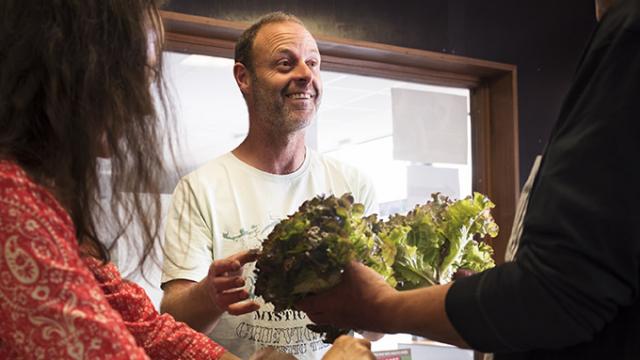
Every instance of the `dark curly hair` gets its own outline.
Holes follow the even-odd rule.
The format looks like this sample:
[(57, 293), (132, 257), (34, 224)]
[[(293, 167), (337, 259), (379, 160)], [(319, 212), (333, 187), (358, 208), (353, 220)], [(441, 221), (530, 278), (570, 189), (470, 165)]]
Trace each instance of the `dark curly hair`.
[[(109, 250), (115, 239), (100, 239), (96, 228), (100, 209), (100, 192), (97, 157), (110, 156), (112, 166), (111, 187), (111, 209), (124, 209), (124, 215), (116, 216), (116, 240), (130, 222), (140, 221), (143, 239), (143, 261), (150, 252), (157, 237), (160, 220), (159, 179), (163, 172), (161, 129), (168, 111), (162, 72), (162, 27), (156, 0), (1, 0), (0, 5), (0, 157), (17, 163), (36, 181), (50, 189), (71, 216), (81, 248), (90, 249), (89, 253), (105, 261), (109, 261)], [(151, 207), (142, 193), (151, 194)], [(158, 108), (151, 89), (161, 101)]]

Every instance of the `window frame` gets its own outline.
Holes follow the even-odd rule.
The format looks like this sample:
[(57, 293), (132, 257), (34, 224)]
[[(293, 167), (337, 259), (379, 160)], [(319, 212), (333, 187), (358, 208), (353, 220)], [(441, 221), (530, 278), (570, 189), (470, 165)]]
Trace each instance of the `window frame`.
[[(497, 263), (502, 263), (510, 233), (520, 190), (519, 177), (518, 118), (517, 105), (517, 69), (515, 65), (494, 62), (447, 54), (356, 40), (324, 36), (315, 36), (322, 56), (322, 69), (326, 70), (445, 86), (466, 88), (470, 90), (470, 108), (472, 151), (472, 190), (487, 194), (496, 205), (493, 214), (500, 228), (500, 236), (488, 242), (495, 248), (494, 257)], [(165, 32), (166, 50), (175, 52), (233, 58), (235, 41), (250, 24), (166, 11), (161, 11)]]

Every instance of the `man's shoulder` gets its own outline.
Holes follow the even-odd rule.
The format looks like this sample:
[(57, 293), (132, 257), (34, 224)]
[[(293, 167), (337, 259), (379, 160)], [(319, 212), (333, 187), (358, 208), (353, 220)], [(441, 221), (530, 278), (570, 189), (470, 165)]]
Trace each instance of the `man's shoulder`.
[(376, 212), (377, 210), (375, 191), (373, 182), (369, 175), (354, 165), (347, 163), (330, 156), (316, 153), (311, 156), (312, 176), (319, 176), (331, 179), (331, 189), (338, 194), (348, 191), (353, 194), (357, 202), (364, 203), (367, 208), (367, 213)]
[(196, 176), (214, 171), (220, 167), (224, 167), (233, 162), (234, 157), (231, 152), (227, 152), (212, 159), (199, 166), (189, 173), (187, 176)]
[(341, 160), (339, 160), (329, 155), (322, 154), (317, 152), (313, 151), (311, 160), (313, 164), (311, 164), (314, 169), (321, 169), (334, 175), (341, 175), (345, 176), (349, 178), (364, 178), (364, 173), (358, 168)]
[(182, 181), (190, 183), (209, 182), (215, 182), (218, 176), (231, 166), (233, 166), (234, 158), (232, 154), (229, 152), (212, 159), (194, 169), (186, 175), (182, 177)]

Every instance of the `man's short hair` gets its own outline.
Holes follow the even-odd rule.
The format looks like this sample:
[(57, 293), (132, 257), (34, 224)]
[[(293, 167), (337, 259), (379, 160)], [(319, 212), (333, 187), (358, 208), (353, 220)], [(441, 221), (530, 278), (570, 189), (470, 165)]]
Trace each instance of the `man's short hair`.
[(286, 22), (293, 22), (304, 26), (303, 22), (295, 16), (287, 13), (278, 11), (279, 12), (272, 12), (265, 15), (260, 18), (241, 34), (235, 45), (235, 62), (240, 62), (252, 73), (254, 69), (252, 49), (254, 41), (257, 34), (261, 28), (268, 24)]

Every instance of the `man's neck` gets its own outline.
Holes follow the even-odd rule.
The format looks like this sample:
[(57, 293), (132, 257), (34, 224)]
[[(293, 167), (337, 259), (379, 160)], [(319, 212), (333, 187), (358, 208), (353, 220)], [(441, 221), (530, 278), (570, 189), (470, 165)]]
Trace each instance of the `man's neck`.
[(288, 136), (284, 137), (280, 136), (256, 136), (250, 132), (246, 139), (235, 149), (232, 152), (237, 158), (249, 165), (266, 172), (281, 175), (292, 173), (301, 167), (306, 156), (305, 135), (304, 129)]

